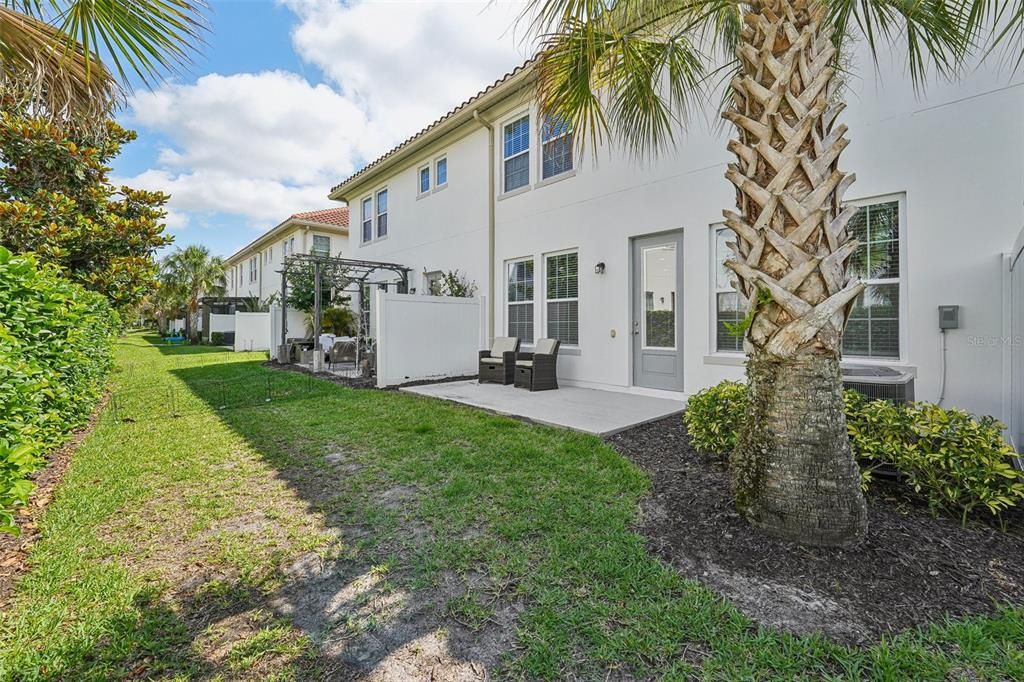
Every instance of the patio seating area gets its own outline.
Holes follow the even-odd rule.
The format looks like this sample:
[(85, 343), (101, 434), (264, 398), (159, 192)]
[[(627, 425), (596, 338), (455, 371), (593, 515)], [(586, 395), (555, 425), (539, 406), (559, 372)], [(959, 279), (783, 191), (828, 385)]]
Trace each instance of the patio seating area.
[(555, 391), (531, 392), (498, 383), (481, 383), (475, 380), (462, 381), (404, 387), (403, 391), (469, 405), (499, 414), (520, 418), (536, 423), (561, 427), (605, 437), (632, 427), (682, 412), (686, 404), (685, 398), (671, 399), (629, 393), (564, 386)]

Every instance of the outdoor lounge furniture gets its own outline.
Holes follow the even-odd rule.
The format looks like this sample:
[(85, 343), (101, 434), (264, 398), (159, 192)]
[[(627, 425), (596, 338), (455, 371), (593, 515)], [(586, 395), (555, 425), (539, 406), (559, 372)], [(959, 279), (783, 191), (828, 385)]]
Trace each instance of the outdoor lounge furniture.
[(560, 344), (560, 340), (544, 338), (538, 340), (532, 353), (526, 352), (520, 353), (516, 362), (514, 380), (516, 387), (526, 388), (532, 391), (558, 389), (556, 370), (557, 355)]
[(337, 340), (328, 351), (328, 363), (332, 366), (343, 363), (350, 363), (354, 364), (356, 361), (356, 340)]
[(513, 383), (515, 366), (520, 343), (519, 338), (509, 337), (495, 337), (490, 350), (479, 351), (479, 383), (490, 382), (506, 385)]

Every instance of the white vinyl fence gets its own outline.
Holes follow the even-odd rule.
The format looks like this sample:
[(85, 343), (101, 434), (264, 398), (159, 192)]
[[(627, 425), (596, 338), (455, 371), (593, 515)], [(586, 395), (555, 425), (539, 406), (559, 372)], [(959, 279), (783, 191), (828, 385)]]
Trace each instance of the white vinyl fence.
[(486, 307), (482, 298), (473, 299), (388, 293), (379, 289), (375, 294), (373, 305), (377, 359), (377, 387), (386, 387), (419, 380), (478, 374), (478, 350), (486, 346)]
[[(281, 343), (281, 305), (272, 305), (270, 312), (270, 331), (269, 348), (272, 359), (276, 359), (278, 347)], [(288, 338), (302, 338), (307, 336), (306, 319), (306, 314), (299, 310), (292, 308), (288, 308), (287, 333)]]
[(235, 331), (235, 314), (215, 314), (211, 313), (209, 316), (209, 323), (210, 327), (209, 331), (211, 335), (208, 339), (212, 339), (212, 333), (219, 332), (227, 334)]
[(270, 350), (272, 346), (271, 329), (271, 313), (267, 312), (237, 312), (233, 315), (234, 335), (234, 351), (253, 351)]
[(1009, 257), (1010, 271), (1010, 315), (1010, 338), (1004, 340), (1009, 352), (1010, 382), (1010, 412), (1009, 429), (1011, 441), (1018, 452), (1024, 452), (1024, 231), (1022, 231), (1012, 252)]

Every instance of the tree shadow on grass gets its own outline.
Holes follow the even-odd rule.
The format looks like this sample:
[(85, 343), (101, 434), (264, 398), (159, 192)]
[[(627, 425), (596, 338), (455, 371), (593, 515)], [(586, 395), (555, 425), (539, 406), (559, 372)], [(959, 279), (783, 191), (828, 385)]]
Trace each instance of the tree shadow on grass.
[[(361, 480), (358, 487), (349, 486), (349, 478), (364, 465), (339, 453), (325, 455), (322, 443), (330, 440), (335, 427), (338, 440), (345, 440), (345, 411), (326, 413), (326, 401), (359, 401), (373, 395), (386, 402), (399, 397), (393, 393), (356, 391), (294, 373), (277, 373), (252, 362), (179, 368), (171, 371), (276, 471), (279, 478), (321, 519), (346, 550), (335, 556), (309, 550), (287, 565), (278, 567), (280, 586), (268, 594), (252, 591), (234, 601), (238, 612), (264, 608), (297, 624), (337, 666), (335, 675), (393, 679), (483, 679), (513, 647), (516, 619), (523, 605), (498, 594), (488, 577), (477, 571), (434, 570), (426, 580), (414, 579), (410, 563), (430, 561), (437, 539), (435, 529), (416, 519), (417, 490), (382, 477), (375, 481)], [(281, 389), (267, 399), (262, 384), (271, 373)], [(481, 603), (480, 594), (498, 595)], [(252, 376), (250, 386), (238, 377)], [(182, 597), (201, 600), (195, 593)], [(256, 499), (252, 511), (261, 509)]]

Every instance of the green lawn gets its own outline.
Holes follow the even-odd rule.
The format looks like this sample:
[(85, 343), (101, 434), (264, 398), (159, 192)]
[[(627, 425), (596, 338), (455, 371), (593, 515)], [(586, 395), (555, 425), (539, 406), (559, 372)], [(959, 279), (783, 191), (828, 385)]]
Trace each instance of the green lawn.
[[(262, 355), (155, 346), (138, 334), (119, 344), (113, 406), (80, 448), (41, 525), (44, 534), (32, 554), (33, 567), (0, 620), (0, 679), (216, 678), (303, 679), (346, 677), (354, 667), (324, 652), (351, 652), (377, 641), (362, 668), (386, 664), (398, 650), (411, 661), (431, 642), (444, 642), (453, 666), (470, 660), (482, 641), (491, 641), (492, 675), (508, 678), (651, 676), (677, 679), (1024, 679), (1024, 611), (1015, 608), (996, 617), (944, 623), (860, 649), (759, 629), (722, 599), (652, 558), (629, 527), (649, 483), (642, 472), (596, 438), (524, 423), (402, 393), (351, 389), (261, 367)], [(324, 600), (324, 585), (338, 588), (343, 602)]]

